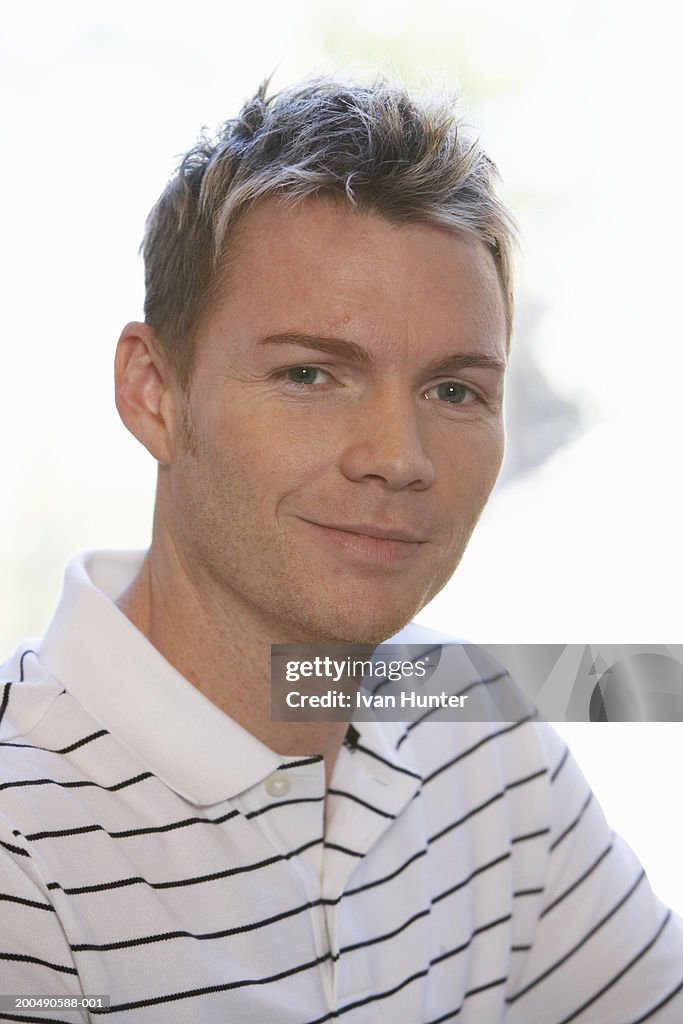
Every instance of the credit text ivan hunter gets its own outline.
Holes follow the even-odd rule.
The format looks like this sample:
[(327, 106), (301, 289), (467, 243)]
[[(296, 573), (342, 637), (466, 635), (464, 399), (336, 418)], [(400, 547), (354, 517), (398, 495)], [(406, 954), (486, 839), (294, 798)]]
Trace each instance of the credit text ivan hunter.
[(379, 708), (386, 709), (399, 707), (404, 708), (463, 708), (469, 695), (452, 695), (442, 691), (440, 694), (420, 694), (413, 692), (405, 692), (398, 695), (367, 694), (360, 691), (350, 694), (343, 691), (331, 690), (316, 694), (305, 694), (295, 690), (287, 692), (286, 699), (287, 705), (292, 708)]

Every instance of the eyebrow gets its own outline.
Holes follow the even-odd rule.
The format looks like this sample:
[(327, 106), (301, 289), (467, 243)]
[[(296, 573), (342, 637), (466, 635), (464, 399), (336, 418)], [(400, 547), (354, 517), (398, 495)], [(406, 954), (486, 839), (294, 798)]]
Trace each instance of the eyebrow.
[[(375, 361), (373, 355), (363, 347), (352, 341), (332, 336), (310, 334), (303, 332), (287, 332), (269, 335), (259, 340), (258, 345), (275, 344), (286, 344), (295, 345), (337, 356), (366, 365), (372, 365)], [(506, 369), (506, 360), (480, 352), (457, 352), (429, 364), (425, 371), (430, 374), (446, 374), (469, 368), (481, 368), (491, 370), (503, 374)]]
[(308, 348), (329, 354), (338, 356), (367, 365), (373, 364), (374, 360), (371, 354), (361, 346), (352, 341), (332, 336), (318, 335), (311, 335), (300, 332), (290, 332), (270, 335), (259, 340), (258, 344), (290, 344)]
[(463, 353), (455, 353), (431, 364), (427, 367), (427, 371), (432, 374), (446, 374), (473, 367), (491, 370), (503, 374), (507, 368), (507, 364), (505, 360), (498, 357), (476, 352), (465, 352)]

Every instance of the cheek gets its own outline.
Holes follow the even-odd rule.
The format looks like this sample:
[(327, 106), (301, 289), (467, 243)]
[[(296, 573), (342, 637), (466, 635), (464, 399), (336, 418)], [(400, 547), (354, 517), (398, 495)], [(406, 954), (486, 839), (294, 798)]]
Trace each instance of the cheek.
[(315, 407), (300, 409), (294, 404), (273, 401), (267, 396), (260, 396), (250, 401), (243, 399), (231, 400), (229, 410), (206, 426), (205, 436), (213, 448), (223, 452), (226, 460), (242, 464), (251, 464), (254, 468), (270, 466), (273, 471), (280, 467), (296, 467), (316, 464), (324, 459), (334, 444), (331, 436), (335, 433), (341, 438), (343, 427), (335, 418)]
[(488, 492), (492, 488), (499, 474), (502, 464), (505, 452), (505, 432), (502, 423), (499, 430), (493, 433), (489, 443), (482, 455), (482, 468), (486, 476)]
[(505, 450), (505, 433), (502, 423), (488, 426), (480, 430), (464, 432), (456, 438), (450, 437), (447, 444), (440, 446), (439, 460), (442, 480), (447, 481), (447, 488), (453, 495), (457, 495), (461, 503), (469, 503), (483, 506), (499, 474)]
[(252, 408), (247, 414), (217, 417), (196, 432), (197, 442), (195, 449), (186, 460), (182, 475), (185, 500), (196, 508), (203, 503), (206, 507), (202, 518), (212, 515), (226, 520), (242, 518), (243, 529), (246, 511), (250, 521), (265, 520), (287, 495), (324, 478), (331, 464), (329, 438), (324, 430), (306, 430), (268, 415), (263, 411), (258, 415)]

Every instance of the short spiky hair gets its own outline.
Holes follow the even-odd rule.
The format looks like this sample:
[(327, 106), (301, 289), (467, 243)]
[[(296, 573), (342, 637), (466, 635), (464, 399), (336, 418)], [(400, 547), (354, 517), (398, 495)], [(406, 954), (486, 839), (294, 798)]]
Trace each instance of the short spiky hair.
[(317, 78), (268, 97), (265, 82), (236, 119), (227, 121), (213, 140), (205, 136), (186, 154), (148, 218), (143, 245), (146, 273), (145, 316), (163, 346), (183, 386), (191, 379), (195, 333), (215, 300), (234, 227), (245, 213), (263, 198), (276, 197), (292, 204), (308, 197), (337, 198), (365, 211), (378, 213), (394, 223), (416, 221), (460, 229), (480, 239), (493, 255), (502, 288), (509, 336), (512, 318), (511, 254), (516, 233), (512, 219), (496, 194), (497, 170), (478, 143), (464, 128), (455, 111), (456, 97), (414, 93), (383, 78), (367, 86), (327, 77)]

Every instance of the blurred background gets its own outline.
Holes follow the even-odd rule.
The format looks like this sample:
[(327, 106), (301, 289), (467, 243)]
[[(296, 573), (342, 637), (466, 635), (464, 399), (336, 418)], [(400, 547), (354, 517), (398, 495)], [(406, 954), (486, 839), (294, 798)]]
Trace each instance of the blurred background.
[[(681, 640), (681, 517), (679, 392), (683, 366), (678, 282), (682, 217), (679, 163), (681, 34), (676, 6), (662, 0), (642, 4), (620, 0), (433, 0), (403, 6), (389, 0), (263, 0), (258, 4), (62, 0), (60, 4), (6, 0), (0, 9), (0, 84), (2, 108), (2, 327), (0, 451), (4, 488), (0, 509), (0, 641), (7, 652), (22, 635), (41, 633), (59, 594), (63, 567), (71, 552), (88, 547), (139, 547), (149, 542), (155, 473), (150, 458), (118, 423), (112, 400), (112, 354), (122, 324), (142, 315), (142, 265), (137, 253), (145, 216), (198, 129), (230, 117), (264, 77), (274, 71), (273, 87), (357, 60), (397, 71), (412, 84), (436, 74), (461, 87), (464, 111), (503, 172), (505, 196), (520, 221), (523, 245), (518, 264), (518, 304), (508, 400), (509, 447), (504, 472), (456, 578), (419, 618), (427, 624), (481, 643), (674, 643)], [(640, 854), (661, 897), (683, 911), (680, 834), (676, 818), (683, 724), (653, 724), (563, 725), (611, 820)]]

